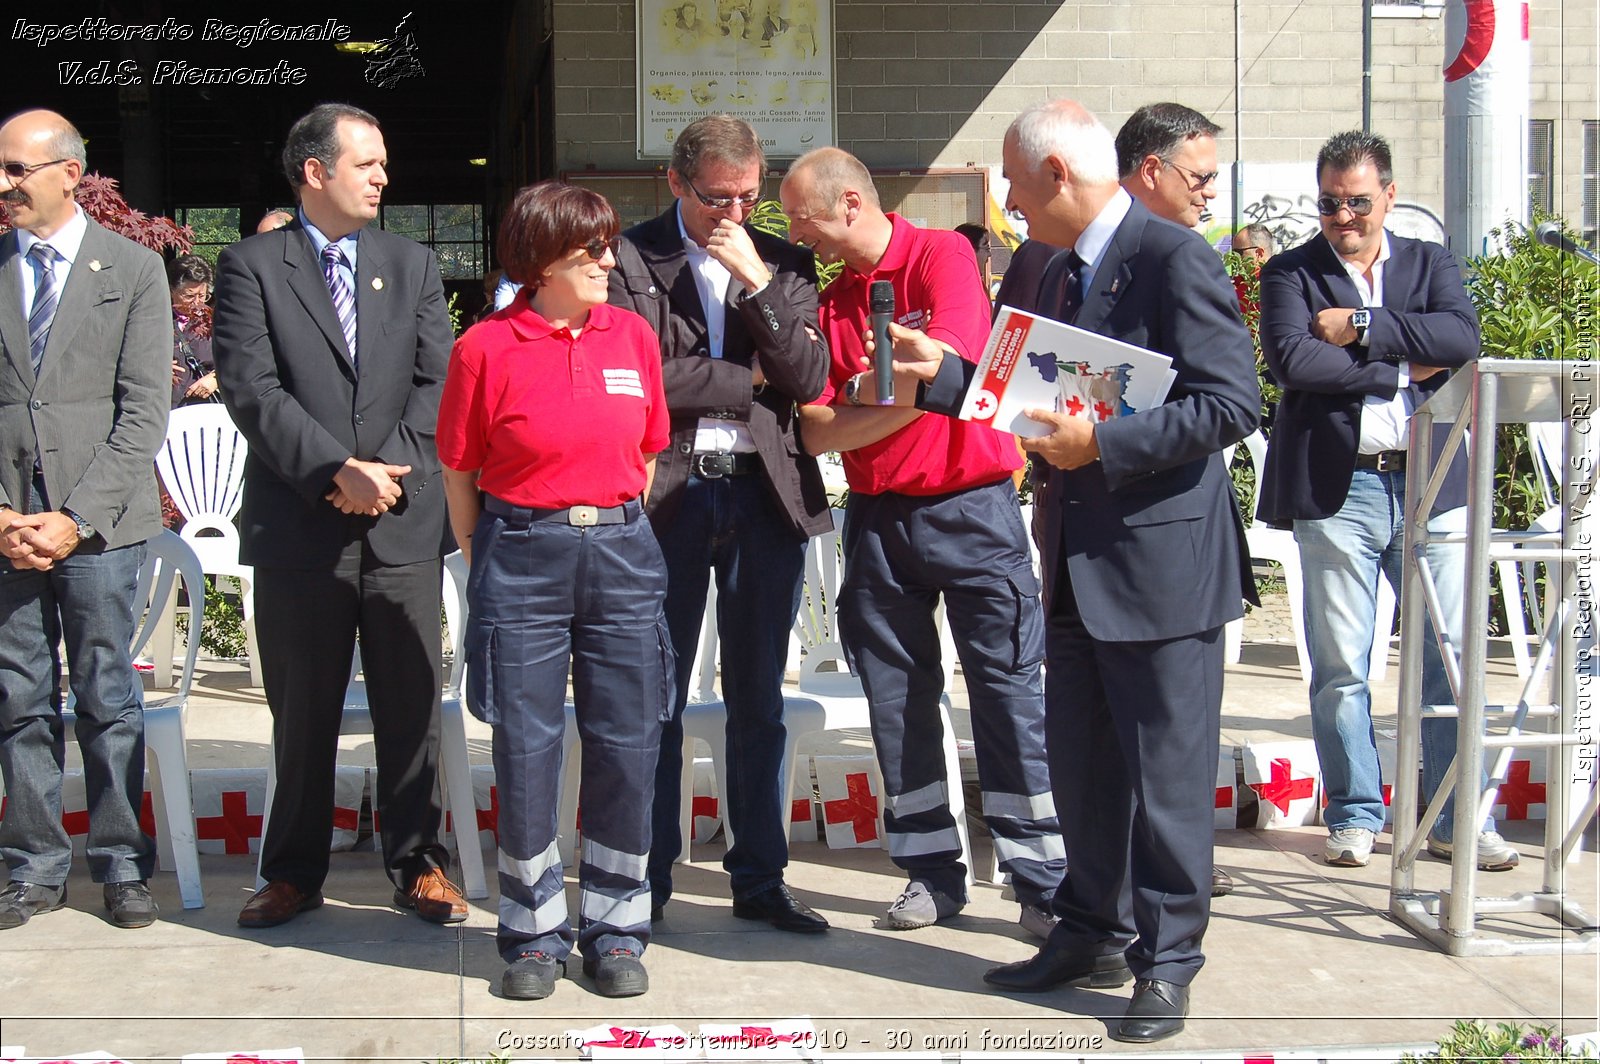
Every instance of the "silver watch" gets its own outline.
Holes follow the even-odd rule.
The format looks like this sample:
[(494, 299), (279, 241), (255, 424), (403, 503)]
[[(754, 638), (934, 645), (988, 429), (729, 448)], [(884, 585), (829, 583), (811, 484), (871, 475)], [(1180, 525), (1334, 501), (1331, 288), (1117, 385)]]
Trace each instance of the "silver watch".
[(73, 520), (76, 526), (78, 536), (80, 540), (86, 541), (92, 538), (96, 533), (94, 527), (87, 521), (72, 510), (64, 508), (60, 511)]
[(856, 374), (847, 380), (843, 389), (844, 397), (849, 404), (856, 406), (864, 405), (860, 395), (861, 384), (864, 374)]

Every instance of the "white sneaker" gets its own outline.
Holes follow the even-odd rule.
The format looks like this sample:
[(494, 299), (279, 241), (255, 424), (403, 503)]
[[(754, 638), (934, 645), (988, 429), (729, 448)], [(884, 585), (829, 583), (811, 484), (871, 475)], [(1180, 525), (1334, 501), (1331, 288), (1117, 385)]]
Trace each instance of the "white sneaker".
[(881, 928), (898, 931), (911, 930), (931, 925), (957, 915), (965, 905), (940, 891), (933, 890), (920, 881), (912, 881), (890, 906), (885, 916), (876, 923)]
[(1372, 830), (1361, 827), (1342, 827), (1331, 830), (1324, 849), (1324, 857), (1327, 864), (1345, 867), (1365, 867), (1369, 862), (1375, 841), (1375, 834)]
[[(1476, 845), (1476, 857), (1477, 869), (1485, 871), (1504, 871), (1516, 867), (1520, 860), (1520, 855), (1498, 832), (1484, 831), (1478, 835)], [(1454, 844), (1437, 839), (1430, 835), (1427, 841), (1427, 850), (1431, 856), (1447, 861), (1452, 859)]]

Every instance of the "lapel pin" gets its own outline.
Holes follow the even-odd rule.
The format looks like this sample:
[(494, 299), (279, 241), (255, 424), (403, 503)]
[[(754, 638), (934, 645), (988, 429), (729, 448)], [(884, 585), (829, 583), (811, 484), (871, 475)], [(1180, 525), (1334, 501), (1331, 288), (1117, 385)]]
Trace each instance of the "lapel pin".
[(91, 260), (88, 265), (92, 272), (97, 272), (101, 271), (103, 267), (101, 262), (98, 260)]
[(384, 286), (383, 281), (381, 277), (374, 277), (371, 282), (371, 287), (376, 291), (381, 291)]

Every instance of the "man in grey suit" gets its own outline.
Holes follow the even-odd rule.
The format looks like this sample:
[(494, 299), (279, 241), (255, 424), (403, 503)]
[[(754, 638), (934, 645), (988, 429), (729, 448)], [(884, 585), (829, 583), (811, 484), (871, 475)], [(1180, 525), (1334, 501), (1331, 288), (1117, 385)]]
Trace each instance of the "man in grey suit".
[(243, 907), (238, 923), (251, 928), (273, 927), (321, 905), (332, 821), (335, 756), (346, 685), (358, 632), (373, 720), (378, 774), (376, 807), (395, 904), (436, 923), (459, 923), (468, 915), (465, 901), (443, 873), (448, 856), (439, 844), (438, 759), (441, 682), (440, 593), (444, 500), (433, 431), (452, 337), (437, 263), (426, 247), (367, 225), (376, 217), (386, 179), (386, 149), (375, 117), (352, 106), (323, 103), (291, 128), (283, 153), (285, 172), (301, 203), (295, 222), (231, 246), (219, 260), (213, 348), (225, 403), (249, 445), (241, 513), (241, 560), (255, 567), (257, 629), (274, 738), (278, 783), (262, 846), (263, 888)]
[(158, 256), (90, 221), (73, 199), (85, 165), (84, 141), (65, 117), (38, 109), (17, 114), (0, 126), (0, 196), (14, 229), (0, 244), (0, 532), (0, 652), (0, 764), (8, 797), (0, 832), (0, 852), (11, 878), (0, 897), (0, 928), (12, 928), (64, 904), (72, 844), (60, 820), (64, 743), (58, 646), (66, 645), (90, 815), (87, 858), (114, 925), (146, 927), (158, 914), (145, 882), (155, 868), (154, 844), (138, 825), (145, 763), (142, 696), (129, 651), (135, 624), (134, 593), (147, 539), (162, 530), (152, 462), (166, 429), (173, 335), (169, 292)]

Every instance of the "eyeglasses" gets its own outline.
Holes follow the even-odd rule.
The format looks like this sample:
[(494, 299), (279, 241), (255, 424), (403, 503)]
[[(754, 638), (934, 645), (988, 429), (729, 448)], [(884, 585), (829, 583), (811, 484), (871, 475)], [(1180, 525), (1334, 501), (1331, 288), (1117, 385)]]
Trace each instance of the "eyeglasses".
[(589, 241), (579, 247), (592, 259), (597, 262), (602, 260), (608, 251), (616, 258), (620, 245), (620, 236), (613, 236), (609, 238), (596, 238)]
[(1168, 162), (1164, 165), (1169, 166), (1183, 174), (1191, 182), (1190, 191), (1197, 191), (1213, 183), (1220, 176), (1218, 171), (1203, 173), (1196, 172), (1173, 162)]
[(14, 183), (22, 181), (34, 172), (43, 168), (65, 162), (70, 160), (63, 158), (29, 166), (15, 162), (8, 162), (0, 165), (0, 169)]
[(729, 208), (736, 204), (746, 210), (754, 208), (760, 200), (761, 191), (759, 186), (755, 189), (737, 196), (709, 196), (699, 191), (685, 175), (683, 181), (705, 207), (715, 210), (721, 210)]
[(1348, 208), (1355, 217), (1366, 217), (1372, 212), (1375, 200), (1370, 196), (1361, 196), (1342, 198), (1324, 195), (1316, 199), (1315, 206), (1320, 216), (1336, 216), (1342, 208)]

